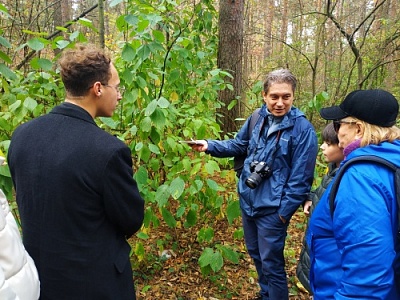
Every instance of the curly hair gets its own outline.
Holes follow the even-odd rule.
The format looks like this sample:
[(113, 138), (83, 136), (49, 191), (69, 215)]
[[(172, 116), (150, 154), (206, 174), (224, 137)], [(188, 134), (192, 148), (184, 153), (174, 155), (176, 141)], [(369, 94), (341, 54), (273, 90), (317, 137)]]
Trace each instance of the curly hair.
[(77, 44), (74, 48), (65, 50), (59, 60), (60, 72), (63, 83), (67, 93), (73, 96), (85, 96), (88, 92), (89, 88), (97, 81), (101, 82), (102, 84), (106, 84), (109, 80), (111, 76), (110, 66), (111, 60), (103, 51), (90, 44)]
[(295, 90), (297, 85), (297, 81), (296, 77), (292, 74), (290, 70), (286, 69), (276, 69), (278, 70), (271, 71), (267, 76), (265, 82), (264, 80), (263, 88), (265, 93), (268, 93), (268, 91), (271, 85), (275, 83), (286, 83), (292, 86), (293, 94)]

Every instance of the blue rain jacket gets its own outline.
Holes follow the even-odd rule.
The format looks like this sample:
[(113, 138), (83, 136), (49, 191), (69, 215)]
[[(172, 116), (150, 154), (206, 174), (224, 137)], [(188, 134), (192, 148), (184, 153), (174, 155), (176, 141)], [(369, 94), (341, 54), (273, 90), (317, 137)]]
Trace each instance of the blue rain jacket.
[[(238, 190), (240, 197), (240, 207), (247, 216), (257, 217), (266, 215), (276, 211), (288, 221), (297, 209), (306, 199), (311, 187), (318, 148), (318, 143), (315, 131), (312, 125), (300, 110), (294, 107), (284, 116), (278, 124), (271, 126), (273, 117), (267, 110), (265, 103), (259, 113), (260, 117), (255, 125), (251, 137), (248, 132), (249, 118), (245, 123), (234, 139), (221, 141), (209, 140), (207, 153), (217, 157), (227, 157), (247, 154), (242, 172), (238, 182)], [(245, 183), (246, 179), (251, 175), (250, 163), (255, 161), (266, 162), (272, 170), (271, 178), (261, 180), (260, 184), (254, 189), (249, 188)]]
[[(335, 200), (336, 206), (332, 220), (329, 205), (329, 195), (333, 181), (329, 186), (312, 214), (307, 235), (307, 242), (310, 249), (311, 266), (310, 275), (310, 281), (315, 300), (344, 299), (384, 299), (389, 300), (400, 299), (400, 278), (394, 279), (394, 268), (400, 273), (400, 253), (399, 244), (395, 244), (398, 223), (394, 176), (393, 172), (383, 166), (368, 162), (351, 165), (344, 174), (341, 180)], [(365, 155), (372, 155), (384, 158), (400, 167), (400, 140), (393, 143), (384, 142), (378, 145), (371, 145), (353, 150), (343, 163), (354, 157)], [(396, 291), (396, 281), (398, 286)]]

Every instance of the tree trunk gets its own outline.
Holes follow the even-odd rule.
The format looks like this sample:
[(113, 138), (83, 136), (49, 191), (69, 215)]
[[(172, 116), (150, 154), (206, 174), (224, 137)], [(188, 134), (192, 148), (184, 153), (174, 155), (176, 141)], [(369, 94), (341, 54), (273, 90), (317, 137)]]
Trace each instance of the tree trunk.
[(98, 0), (99, 18), (99, 43), (100, 47), (104, 49), (105, 47), (105, 36), (104, 17), (104, 0)]
[[(237, 125), (234, 120), (240, 116), (242, 108), (240, 97), (242, 89), (242, 72), (243, 50), (243, 26), (244, 4), (244, 0), (221, 0), (219, 8), (219, 43), (217, 63), (219, 68), (232, 74), (233, 79), (228, 79), (233, 86), (233, 90), (226, 89), (219, 92), (219, 100), (225, 104), (217, 110), (217, 120), (220, 124), (223, 135), (237, 131)], [(238, 104), (234, 106), (230, 111), (228, 107), (233, 100), (237, 100)]]

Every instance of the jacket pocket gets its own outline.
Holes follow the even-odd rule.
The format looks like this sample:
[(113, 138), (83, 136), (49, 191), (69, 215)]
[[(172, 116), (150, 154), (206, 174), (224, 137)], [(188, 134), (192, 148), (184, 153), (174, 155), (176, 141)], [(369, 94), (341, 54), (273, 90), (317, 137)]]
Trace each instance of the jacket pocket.
[(114, 264), (116, 268), (119, 273), (123, 273), (126, 267), (129, 263), (129, 259), (130, 247), (128, 243), (126, 242), (124, 242), (117, 252), (116, 256), (115, 257)]

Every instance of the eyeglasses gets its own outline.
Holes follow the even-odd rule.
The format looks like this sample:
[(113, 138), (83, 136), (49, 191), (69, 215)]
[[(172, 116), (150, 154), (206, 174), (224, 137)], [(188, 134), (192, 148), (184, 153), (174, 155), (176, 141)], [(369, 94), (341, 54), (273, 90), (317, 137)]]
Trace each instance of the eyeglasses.
[(117, 92), (118, 93), (120, 93), (122, 95), (124, 93), (125, 89), (124, 87), (120, 87), (119, 85), (114, 85), (104, 84), (102, 83), (103, 86), (110, 87), (114, 88)]
[(336, 120), (334, 121), (333, 122), (333, 126), (336, 133), (338, 133), (338, 132), (340, 128), (341, 124), (348, 124), (353, 125), (357, 123), (353, 121), (344, 121), (340, 120)]

